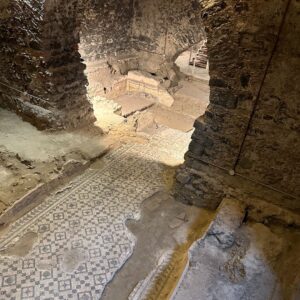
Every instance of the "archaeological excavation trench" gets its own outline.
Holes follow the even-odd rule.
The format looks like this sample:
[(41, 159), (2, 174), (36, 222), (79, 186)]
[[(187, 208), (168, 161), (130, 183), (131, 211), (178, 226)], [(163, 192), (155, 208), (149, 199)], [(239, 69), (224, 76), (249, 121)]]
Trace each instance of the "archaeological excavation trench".
[(199, 300), (214, 299), (295, 300), (300, 298), (300, 160), (299, 19), (300, 5), (297, 0), (250, 1), (246, 0), (68, 0), (0, 0), (0, 300), (19, 299), (135, 300), (150, 299)]

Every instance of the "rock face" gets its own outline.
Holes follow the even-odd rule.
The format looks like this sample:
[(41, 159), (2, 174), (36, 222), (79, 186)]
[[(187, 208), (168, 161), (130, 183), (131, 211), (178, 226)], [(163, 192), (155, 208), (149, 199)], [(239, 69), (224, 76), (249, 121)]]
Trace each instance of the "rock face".
[(300, 9), (299, 2), (292, 0), (280, 35), (278, 44), (267, 71), (265, 80), (262, 85), (256, 108), (250, 126), (237, 167), (237, 171), (244, 175), (250, 176), (255, 179), (263, 182), (283, 191), (299, 196), (300, 194), (300, 165), (294, 162), (299, 162), (300, 156), (299, 148), (300, 146), (300, 105), (299, 96), (300, 92), (299, 81), (300, 80), (299, 43), (295, 40), (295, 36), (299, 36), (300, 32), (298, 16)]
[[(38, 73), (43, 74), (43, 59), (41, 56), (41, 43), (42, 29), (40, 25), (44, 14), (44, 5), (43, 1), (17, 1), (6, 0), (8, 1), (1, 1), (0, 8), (0, 34), (1, 44), (0, 51), (1, 55), (0, 70), (1, 92), (0, 101), (0, 105), (11, 109), (21, 114), (28, 119), (32, 118), (41, 119), (40, 123), (44, 123), (45, 118), (49, 123), (60, 123), (49, 109), (49, 104), (47, 100), (31, 97), (22, 93), (27, 92), (39, 96), (37, 92), (33, 92), (31, 88), (32, 77), (38, 75)], [(20, 92), (14, 89), (20, 90)]]
[(77, 2), (82, 4), (83, 15), (82, 13), (80, 39), (80, 51), (86, 61), (93, 61), (105, 58), (126, 55), (131, 52), (131, 26), (133, 15), (133, 0), (121, 0), (111, 1), (107, 0), (101, 1), (92, 1), (86, 0)]

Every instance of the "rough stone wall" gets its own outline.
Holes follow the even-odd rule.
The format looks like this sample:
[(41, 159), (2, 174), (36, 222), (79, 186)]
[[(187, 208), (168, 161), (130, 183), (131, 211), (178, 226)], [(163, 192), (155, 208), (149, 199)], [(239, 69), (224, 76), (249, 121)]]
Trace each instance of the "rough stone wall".
[[(248, 176), (250, 178), (272, 186), (290, 194), (299, 195), (299, 188), (296, 184), (300, 169), (295, 168), (295, 162), (299, 161), (299, 125), (299, 104), (296, 100), (297, 91), (293, 85), (299, 77), (292, 65), (300, 65), (295, 62), (299, 56), (299, 46), (297, 50), (297, 32), (293, 29), (298, 25), (294, 15), (299, 14), (299, 5), (296, 0), (292, 0), (292, 5), (286, 17), (283, 33), (279, 35), (288, 2), (279, 0), (271, 1), (207, 1), (203, 0), (201, 4), (203, 21), (205, 26), (208, 40), (208, 52), (210, 64), (210, 104), (204, 116), (195, 121), (195, 132), (187, 153), (184, 167), (180, 170), (177, 178), (180, 183), (176, 196), (186, 201), (198, 205), (216, 208), (223, 195), (215, 185), (213, 180), (201, 172), (204, 162), (215, 165), (226, 170), (234, 170)], [(198, 171), (198, 175), (194, 175), (193, 169)], [(292, 58), (285, 66), (285, 62)], [(251, 118), (255, 109), (254, 118)], [(266, 72), (266, 80), (263, 79)]]
[(131, 52), (131, 26), (133, 14), (133, 0), (118, 0), (114, 1), (106, 0), (104, 1), (88, 1), (84, 6), (83, 17), (81, 22), (80, 45), (80, 51), (85, 61), (92, 61), (119, 55), (126, 54)]
[[(19, 86), (20, 88), (27, 87), (31, 80), (30, 76), (39, 66), (39, 62), (36, 58), (36, 54), (40, 49), (40, 37), (41, 33), (39, 28), (40, 20), (43, 16), (43, 1), (32, 0), (26, 2), (22, 1), (4, 0), (0, 2), (0, 33), (1, 45), (0, 49), (1, 55), (1, 74), (0, 72), (1, 80), (6, 84)], [(25, 27), (24, 25), (27, 20), (27, 24)], [(23, 14), (19, 14), (21, 10)]]
[[(58, 127), (72, 127), (92, 123), (94, 119), (91, 106), (86, 97), (86, 78), (83, 71), (85, 67), (78, 51), (78, 44), (82, 30), (82, 48), (87, 59), (95, 60), (124, 53), (133, 48), (129, 53), (138, 57), (133, 64), (128, 63), (127, 70), (137, 68), (171, 78), (170, 69), (178, 54), (204, 37), (200, 26), (204, 25), (208, 42), (208, 51), (210, 66), (210, 105), (205, 114), (196, 121), (194, 134), (186, 156), (186, 162), (179, 172), (178, 180), (180, 184), (177, 193), (179, 198), (194, 204), (215, 207), (221, 199), (223, 193), (215, 187), (214, 180), (201, 171), (205, 162), (227, 170), (231, 170), (290, 194), (299, 196), (299, 159), (299, 86), (299, 49), (298, 45), (299, 25), (299, 2), (295, 0), (275, 0), (271, 1), (247, 0), (204, 0), (200, 1), (166, 0), (134, 0), (102, 1), (80, 0), (50, 0), (40, 1), (2, 0), (0, 18), (1, 57), (0, 66), (0, 78), (4, 83), (37, 96), (32, 97), (1, 86), (0, 105), (16, 111), (41, 128)], [(289, 11), (285, 9), (290, 2)]]
[(43, 57), (41, 41), (42, 33), (42, 28), (41, 24), (44, 13), (44, 1), (32, 0), (27, 1), (15, 0), (5, 0), (0, 2), (0, 39), (1, 43), (0, 50), (0, 54), (1, 58), (0, 63), (0, 106), (10, 109), (20, 114), (25, 118), (33, 122), (39, 115), (40, 119), (40, 123), (47, 122), (49, 123), (57, 121), (48, 109), (49, 102), (23, 94), (23, 92), (27, 92), (37, 97), (41, 96), (34, 90), (31, 87), (32, 78), (38, 74), (43, 72)]
[(94, 119), (91, 106), (86, 97), (86, 90), (85, 86), (87, 82), (83, 72), (85, 67), (78, 52), (79, 32), (79, 25), (78, 16), (81, 11), (77, 0), (67, 2), (50, 0), (41, 1), (33, 0), (26, 1), (12, 0), (1, 2), (3, 8), (0, 18), (1, 52), (1, 73), (0, 78), (6, 85), (29, 94), (24, 94), (2, 85), (1, 88), (0, 105), (16, 112), (39, 128), (70, 128), (91, 123)]
[(201, 19), (199, 0), (188, 1), (182, 0), (135, 0), (134, 5), (134, 17), (132, 27), (132, 42), (134, 47), (138, 53), (139, 59), (139, 68), (145, 71), (160, 74), (167, 77), (170, 69), (178, 55), (182, 52), (203, 39), (205, 35)]
[(87, 98), (87, 90), (86, 92), (87, 79), (84, 73), (85, 66), (82, 61), (78, 48), (80, 37), (80, 30), (81, 20), (85, 7), (85, 3), (80, 0), (72, 0), (66, 1), (60, 0), (56, 1), (52, 0), (47, 0), (46, 4), (43, 31), (43, 48), (45, 52), (45, 67), (47, 71), (47, 76), (39, 88), (51, 97), (51, 101), (56, 110), (60, 112), (64, 127), (73, 128), (93, 123), (95, 119), (93, 113), (93, 109)]
[[(90, 81), (90, 89), (99, 92), (99, 80), (103, 66), (103, 61), (109, 61), (113, 70), (125, 75), (129, 70), (138, 69), (156, 73), (163, 77), (172, 79), (176, 75), (172, 68), (174, 64), (174, 57), (192, 44), (199, 41), (202, 36), (200, 21), (199, 6), (197, 1), (187, 2), (182, 0), (170, 1), (148, 1), (118, 0), (112, 1), (74, 0), (68, 1), (58, 0), (30, 1), (12, 0), (5, 0), (0, 3), (4, 9), (0, 20), (1, 36), (6, 46), (0, 49), (3, 59), (1, 65), (3, 70), (2, 77), (5, 82), (10, 82), (13, 86), (34, 96), (25, 95), (2, 87), (8, 96), (1, 93), (1, 106), (7, 107), (17, 112), (24, 118), (40, 128), (72, 128), (92, 123), (94, 119), (92, 108), (87, 97), (85, 67), (80, 54), (89, 68), (86, 73)], [(147, 44), (143, 41), (148, 35)], [(94, 74), (88, 74), (91, 68)]]
[(300, 45), (299, 41), (300, 31), (299, 21), (300, 7), (300, 3), (296, 1), (291, 1), (286, 20), (279, 38), (279, 42), (267, 72), (265, 81), (264, 81), (249, 131), (247, 135), (237, 167), (237, 172), (291, 194), (300, 196), (300, 102), (299, 98), (300, 92)]
[(104, 87), (108, 90), (112, 87), (114, 83), (120, 76), (114, 76), (110, 73), (114, 69), (119, 72), (126, 73), (128, 69), (125, 62), (125, 68), (121, 68), (128, 57), (132, 56), (131, 37), (131, 27), (133, 15), (133, 0), (97, 1), (91, 1), (89, 0), (85, 2), (81, 23), (79, 51), (87, 67), (85, 71), (89, 82), (88, 93), (91, 98), (99, 95), (104, 96)]

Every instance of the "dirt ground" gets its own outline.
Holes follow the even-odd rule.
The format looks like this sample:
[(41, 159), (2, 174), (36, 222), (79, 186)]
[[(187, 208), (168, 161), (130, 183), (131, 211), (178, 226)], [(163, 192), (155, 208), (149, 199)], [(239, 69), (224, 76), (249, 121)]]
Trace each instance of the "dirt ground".
[(83, 163), (99, 156), (105, 151), (110, 144), (108, 140), (99, 133), (86, 131), (52, 133), (39, 131), (29, 123), (23, 121), (15, 114), (0, 108), (0, 214), (12, 205), (12, 204), (37, 186), (50, 181), (77, 163)]

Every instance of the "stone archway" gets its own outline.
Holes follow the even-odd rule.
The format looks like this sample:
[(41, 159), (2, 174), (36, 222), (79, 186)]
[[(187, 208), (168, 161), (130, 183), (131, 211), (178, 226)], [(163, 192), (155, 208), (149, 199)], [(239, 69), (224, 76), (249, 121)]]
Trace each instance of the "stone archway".
[[(95, 108), (102, 97), (116, 97), (115, 92), (109, 93), (116, 84), (118, 90), (120, 85), (124, 89), (122, 76), (127, 75), (128, 71), (137, 70), (153, 76), (164, 83), (163, 90), (175, 86), (178, 82), (177, 70), (174, 64), (175, 57), (184, 50), (203, 39), (204, 35), (203, 27), (201, 22), (200, 7), (197, 1), (189, 3), (167, 1), (163, 3), (150, 1), (117, 1), (94, 4), (85, 8), (82, 20), (80, 38), (80, 52), (87, 66), (86, 72), (89, 82), (88, 92), (92, 99), (99, 99), (95, 103)], [(109, 11), (113, 18), (108, 19)], [(155, 16), (155, 19), (149, 18), (149, 15)], [(185, 8), (182, 13), (181, 4)], [(174, 12), (170, 16), (170, 9)]]
[[(126, 21), (130, 29), (129, 47), (137, 58), (126, 64), (127, 69), (138, 68), (173, 79), (176, 73), (172, 71), (172, 58), (180, 49), (184, 49), (197, 40), (193, 30), (203, 22), (208, 40), (208, 52), (210, 64), (210, 104), (205, 114), (196, 121), (193, 138), (186, 156), (184, 171), (189, 175), (191, 169), (202, 172), (203, 163), (214, 165), (222, 169), (234, 171), (291, 195), (299, 195), (299, 188), (296, 184), (299, 172), (295, 170), (292, 161), (299, 157), (294, 150), (298, 146), (296, 94), (292, 92), (297, 83), (297, 78), (292, 70), (299, 64), (297, 48), (290, 32), (294, 32), (295, 14), (300, 10), (296, 0), (264, 2), (258, 1), (234, 0), (170, 1), (143, 1), (117, 0), (113, 4), (121, 10), (134, 13)], [(34, 0), (26, 1), (16, 0), (4, 2), (4, 12), (0, 18), (1, 36), (5, 43), (1, 50), (1, 68), (8, 71), (1, 74), (1, 80), (17, 90), (8, 94), (5, 86), (0, 99), (1, 106), (8, 107), (41, 128), (71, 128), (93, 123), (94, 119), (91, 105), (86, 96), (86, 78), (84, 74), (84, 67), (78, 49), (80, 27), (84, 11), (89, 6), (89, 1), (72, 0), (67, 2), (48, 0), (42, 3)], [(195, 204), (216, 207), (222, 195), (215, 197), (213, 192), (203, 203), (203, 187), (207, 181), (190, 174), (182, 183), (185, 188), (179, 193), (183, 199)], [(15, 21), (25, 25), (28, 35), (13, 26)], [(149, 9), (156, 18), (152, 20), (143, 18)], [(276, 71), (284, 85), (276, 86)], [(10, 60), (10, 53), (14, 53), (15, 61)], [(285, 57), (289, 57), (288, 62), (283, 62)], [(106, 39), (106, 44), (110, 43), (111, 39)], [(36, 22), (27, 22), (31, 18)], [(275, 160), (276, 156), (283, 157)], [(289, 206), (295, 205), (290, 201)]]
[[(66, 2), (60, 1), (47, 0), (39, 5), (33, 0), (23, 5), (21, 0), (8, 1), (11, 14), (0, 20), (3, 30), (3, 39), (8, 32), (4, 30), (16, 22), (19, 9), (24, 10), (24, 18), (31, 16), (36, 22), (28, 23), (23, 19), (27, 31), (32, 33), (32, 40), (36, 42), (28, 45), (28, 60), (23, 59), (15, 69), (12, 61), (13, 73), (24, 77), (23, 72), (28, 78), (28, 83), (24, 85), (13, 78), (11, 85), (29, 94), (22, 95), (18, 92), (13, 96), (1, 101), (2, 105), (18, 112), (21, 116), (41, 129), (51, 128), (55, 129), (74, 128), (93, 123), (94, 119), (92, 108), (86, 96), (86, 89), (87, 81), (84, 71), (85, 67), (78, 51), (78, 45), (81, 39), (87, 41), (88, 46), (84, 49), (87, 56), (102, 57), (111, 57), (123, 73), (133, 69), (138, 69), (159, 75), (174, 81), (177, 73), (172, 69), (173, 65), (172, 57), (175, 53), (199, 40), (197, 28), (201, 20), (198, 1), (194, 0), (190, 4), (180, 0), (163, 2), (122, 0), (98, 2), (75, 0)], [(25, 52), (13, 41), (8, 47), (13, 47), (17, 55)], [(126, 51), (136, 58), (130, 60), (118, 59)], [(150, 19), (145, 18), (149, 13), (148, 9), (152, 15), (156, 15), (153, 25), (149, 29)], [(18, 28), (10, 28), (16, 36), (23, 36)], [(27, 68), (28, 62), (33, 62), (34, 66)], [(6, 82), (7, 73), (2, 78)], [(8, 56), (6, 52), (2, 56)]]
[(206, 75), (208, 75), (209, 66), (208, 62), (207, 53), (206, 40), (202, 40), (201, 42), (194, 45), (189, 48), (178, 55), (175, 61), (176, 65), (183, 74), (200, 79)]
[[(221, 174), (219, 179), (209, 173), (208, 169), (215, 169), (224, 174), (237, 174), (264, 186), (284, 194), (291, 199), (279, 204), (291, 207), (298, 207), (294, 200), (299, 194), (299, 189), (295, 183), (295, 174), (300, 171), (291, 172), (293, 161), (298, 155), (285, 147), (290, 144), (288, 136), (284, 136), (285, 127), (282, 123), (289, 122), (295, 124), (296, 116), (293, 108), (294, 95), (281, 85), (277, 88), (269, 88), (276, 85), (275, 73), (280, 74), (280, 80), (288, 85), (291, 76), (286, 68), (280, 71), (284, 58), (290, 56), (293, 62), (296, 54), (287, 45), (291, 43), (289, 31), (296, 22), (294, 12), (299, 10), (299, 5), (293, 0), (271, 2), (249, 1), (200, 1), (202, 12), (202, 17), (208, 40), (208, 52), (210, 64), (210, 104), (205, 114), (195, 122), (195, 130), (186, 157), (185, 164), (178, 172), (179, 187), (177, 195), (181, 200), (201, 206), (216, 208), (225, 195), (224, 188), (226, 184)], [(284, 117), (280, 126), (278, 122), (279, 106), (284, 107), (285, 112), (289, 111), (289, 115)], [(283, 165), (285, 170), (284, 175), (280, 169)], [(279, 152), (282, 158), (279, 163), (278, 158)]]

